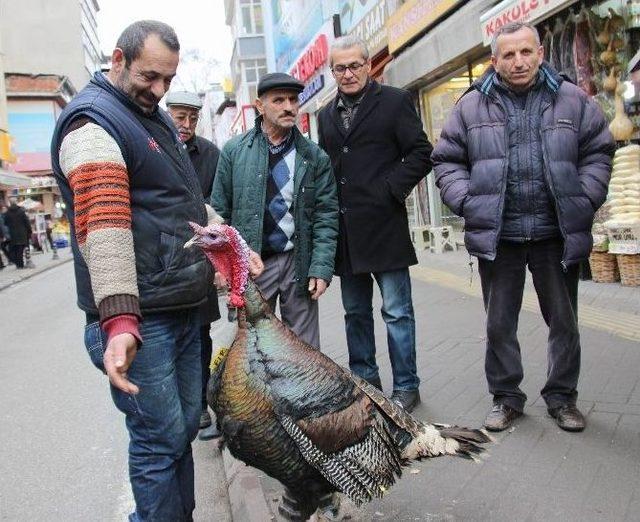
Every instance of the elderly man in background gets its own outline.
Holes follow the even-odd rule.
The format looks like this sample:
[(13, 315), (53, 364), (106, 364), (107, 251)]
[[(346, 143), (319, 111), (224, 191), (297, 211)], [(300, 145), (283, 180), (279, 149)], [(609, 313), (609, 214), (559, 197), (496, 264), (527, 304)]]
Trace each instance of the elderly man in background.
[[(191, 161), (196, 172), (205, 201), (210, 199), (220, 150), (211, 142), (203, 137), (196, 135), (196, 129), (202, 107), (202, 101), (197, 94), (184, 91), (173, 91), (168, 93), (165, 101), (170, 115), (176, 126), (181, 140), (185, 145)], [(220, 318), (217, 292), (213, 283), (209, 290), (207, 301), (200, 306), (200, 328), (202, 371), (202, 410), (199, 426), (201, 430), (198, 437), (202, 440), (208, 440), (222, 435), (212, 422), (206, 399), (206, 389), (210, 373), (209, 367), (212, 354), (211, 324)]]
[(592, 244), (591, 229), (595, 211), (605, 202), (615, 144), (601, 110), (582, 90), (563, 78), (545, 62), (537, 30), (527, 23), (509, 23), (497, 30), (492, 42), (492, 66), (461, 98), (447, 120), (432, 156), (438, 186), (443, 200), (452, 211), (465, 218), (465, 243), (470, 254), (477, 256), (487, 319), (487, 340), (485, 370), (493, 405), (483, 424), (490, 431), (506, 430), (521, 414), (527, 397), (520, 388), (523, 372), (517, 329), (527, 267), (531, 273), (543, 317), (549, 328), (547, 381), (541, 392), (549, 413), (564, 431), (582, 431), (587, 421), (576, 406), (581, 353), (577, 317), (578, 263), (589, 256)]

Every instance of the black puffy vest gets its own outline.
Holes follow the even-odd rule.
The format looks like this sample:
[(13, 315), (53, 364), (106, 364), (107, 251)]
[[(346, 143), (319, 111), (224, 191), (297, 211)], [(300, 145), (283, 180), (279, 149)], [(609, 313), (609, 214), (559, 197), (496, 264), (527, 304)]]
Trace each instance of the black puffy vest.
[(168, 311), (196, 306), (205, 300), (211, 276), (211, 266), (198, 249), (184, 249), (183, 245), (193, 235), (187, 222), (192, 221), (204, 225), (208, 219), (197, 177), (184, 146), (180, 141), (170, 118), (160, 108), (151, 116), (172, 131), (180, 162), (170, 159), (140, 122), (134, 111), (140, 113), (140, 109), (98, 72), (89, 83), (71, 102), (59, 116), (52, 140), (52, 161), (54, 173), (66, 205), (66, 212), (72, 227), (71, 241), (73, 249), (79, 307), (86, 312), (97, 314), (88, 269), (78, 248), (73, 227), (74, 222), (73, 193), (59, 165), (59, 151), (67, 126), (77, 118), (86, 117), (105, 129), (117, 142), (123, 155), (129, 176), (133, 239), (134, 243), (138, 286), (142, 313)]

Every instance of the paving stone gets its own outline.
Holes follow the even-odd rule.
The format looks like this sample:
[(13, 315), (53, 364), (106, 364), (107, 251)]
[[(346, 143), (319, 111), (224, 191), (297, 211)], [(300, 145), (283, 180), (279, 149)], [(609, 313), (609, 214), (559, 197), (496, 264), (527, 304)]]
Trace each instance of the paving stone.
[[(348, 512), (354, 522), (388, 521), (567, 522), (640, 520), (640, 383), (640, 348), (637, 343), (593, 328), (581, 328), (582, 362), (578, 407), (587, 415), (587, 429), (581, 433), (566, 433), (548, 415), (540, 391), (547, 376), (547, 328), (538, 313), (523, 311), (521, 315), (520, 339), (525, 377), (521, 387), (529, 397), (524, 416), (509, 430), (494, 435), (497, 443), (490, 446), (488, 456), (479, 464), (444, 457), (410, 464), (415, 473), (405, 470), (402, 479), (381, 498)], [(414, 412), (417, 419), (450, 422), (466, 426), (479, 426), (492, 405), (484, 374), (485, 316), (481, 299), (417, 280), (413, 285), (417, 327), (418, 363), (423, 403)], [(630, 314), (640, 313), (640, 292), (619, 286), (580, 282), (580, 302), (601, 309), (605, 315), (620, 311)], [(320, 308), (323, 348), (342, 364), (348, 362), (338, 280), (323, 298)], [(376, 292), (374, 308), (378, 346), (377, 358), (385, 388), (389, 390), (391, 372), (386, 345), (386, 333), (379, 314), (380, 300)], [(454, 256), (419, 257), (423, 265), (468, 279), (467, 259), (458, 253)], [(281, 492), (281, 485), (265, 477), (270, 492)], [(532, 290), (529, 277), (526, 289)]]

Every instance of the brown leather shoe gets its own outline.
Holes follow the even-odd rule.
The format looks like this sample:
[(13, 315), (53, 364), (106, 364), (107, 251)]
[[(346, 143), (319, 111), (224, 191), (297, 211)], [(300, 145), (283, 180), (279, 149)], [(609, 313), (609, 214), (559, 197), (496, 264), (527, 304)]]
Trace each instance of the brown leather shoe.
[(493, 405), (491, 410), (485, 419), (483, 425), (487, 430), (497, 432), (502, 431), (511, 426), (514, 420), (522, 415), (522, 412), (516, 410), (504, 404), (497, 403)]
[(586, 421), (584, 416), (574, 404), (564, 404), (554, 408), (548, 408), (549, 415), (555, 419), (558, 426), (565, 431), (574, 432), (579, 432), (585, 429), (586, 425)]

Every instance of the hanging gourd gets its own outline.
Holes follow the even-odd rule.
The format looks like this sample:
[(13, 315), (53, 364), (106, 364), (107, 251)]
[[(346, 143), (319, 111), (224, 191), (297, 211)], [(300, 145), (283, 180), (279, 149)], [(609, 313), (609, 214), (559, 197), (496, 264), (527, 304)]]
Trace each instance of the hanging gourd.
[(609, 128), (613, 136), (616, 141), (625, 141), (630, 139), (634, 131), (634, 127), (633, 123), (625, 113), (623, 99), (622, 95), (626, 88), (625, 83), (618, 81), (618, 85), (615, 91), (615, 118), (610, 122)]
[(607, 49), (600, 54), (600, 60), (602, 64), (608, 67), (616, 64), (617, 60), (617, 56), (615, 51), (613, 51), (613, 36), (608, 43)]
[(615, 67), (611, 67), (610, 72), (603, 82), (603, 89), (607, 92), (612, 94), (615, 92), (617, 85), (617, 80), (615, 76)]

